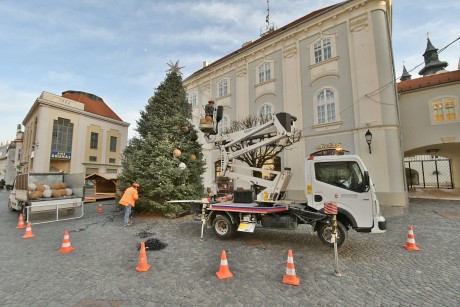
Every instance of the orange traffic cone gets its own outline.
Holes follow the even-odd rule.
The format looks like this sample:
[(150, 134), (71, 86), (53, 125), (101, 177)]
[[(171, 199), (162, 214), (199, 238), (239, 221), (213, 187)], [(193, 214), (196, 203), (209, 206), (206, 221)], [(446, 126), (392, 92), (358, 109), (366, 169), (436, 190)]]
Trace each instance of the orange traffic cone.
[(61, 247), (59, 251), (61, 253), (68, 253), (74, 250), (74, 249), (71, 245), (68, 231), (66, 230), (64, 234), (64, 236)]
[(220, 268), (218, 272), (216, 272), (217, 277), (220, 279), (224, 279), (233, 277), (233, 275), (229, 269), (227, 259), (225, 250), (223, 250), (221, 256)]
[(286, 269), (286, 273), (283, 278), (282, 282), (289, 285), (293, 285), (297, 286), (300, 285), (300, 278), (297, 277), (295, 271), (293, 259), (292, 250), (289, 250), (288, 253), (287, 264)]
[(102, 204), (99, 204), (98, 207), (97, 213), (103, 213), (104, 212), (103, 209)]
[(21, 229), (25, 228), (24, 222), (23, 220), (23, 216), (22, 212), (19, 216), (18, 224), (16, 228), (19, 229)]
[(407, 242), (404, 246), (407, 250), (416, 251), (420, 251), (420, 249), (415, 243), (415, 239), (413, 231), (413, 227), (411, 226), (409, 226), (407, 241)]
[(147, 259), (145, 247), (145, 243), (143, 241), (141, 244), (138, 265), (136, 268), (136, 271), (140, 272), (144, 272), (148, 271), (151, 267), (151, 265), (147, 263)]
[(22, 237), (25, 238), (31, 238), (35, 236), (32, 232), (30, 223), (27, 223), (27, 225), (25, 233)]

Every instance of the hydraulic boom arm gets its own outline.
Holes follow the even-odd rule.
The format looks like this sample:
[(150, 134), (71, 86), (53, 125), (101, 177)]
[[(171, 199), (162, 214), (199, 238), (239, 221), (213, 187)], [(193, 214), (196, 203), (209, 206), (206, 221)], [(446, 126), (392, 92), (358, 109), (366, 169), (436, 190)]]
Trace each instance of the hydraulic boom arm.
[[(282, 171), (266, 170), (233, 163), (233, 159), (265, 146), (281, 144), (285, 145), (293, 141), (294, 134), (293, 125), (297, 118), (287, 113), (281, 112), (272, 116), (272, 119), (265, 123), (239, 131), (223, 134), (218, 134), (218, 124), (223, 114), (222, 105), (214, 108), (212, 119), (212, 123), (200, 124), (200, 130), (205, 133), (205, 138), (208, 143), (214, 143), (220, 150), (222, 175), (252, 183), (253, 184), (265, 187), (265, 189), (257, 195), (257, 200), (266, 202), (279, 200), (282, 194), (286, 189), (292, 175), (289, 169)], [(268, 180), (239, 173), (236, 169), (267, 172), (276, 175), (274, 180)], [(246, 142), (246, 146), (234, 146)]]

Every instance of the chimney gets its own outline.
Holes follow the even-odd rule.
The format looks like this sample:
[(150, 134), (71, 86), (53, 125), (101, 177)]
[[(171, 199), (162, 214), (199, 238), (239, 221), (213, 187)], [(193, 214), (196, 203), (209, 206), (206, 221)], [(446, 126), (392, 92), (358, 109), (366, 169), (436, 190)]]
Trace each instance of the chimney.
[(208, 62), (207, 61), (203, 61), (203, 68), (207, 67), (208, 66)]

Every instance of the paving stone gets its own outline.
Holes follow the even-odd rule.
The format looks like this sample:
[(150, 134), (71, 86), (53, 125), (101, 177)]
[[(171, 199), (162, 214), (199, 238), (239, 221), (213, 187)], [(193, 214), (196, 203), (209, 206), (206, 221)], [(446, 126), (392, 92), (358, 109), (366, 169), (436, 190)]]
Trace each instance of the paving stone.
[[(173, 219), (136, 217), (133, 227), (123, 227), (122, 215), (105, 210), (103, 214), (97, 214), (95, 204), (88, 204), (83, 219), (32, 225), (35, 237), (27, 240), (22, 238), (24, 231), (16, 229), (18, 214), (7, 210), (7, 191), (0, 192), (0, 244), (2, 248), (0, 274), (0, 296), (4, 306), (32, 305), (38, 306), (260, 306), (455, 306), (460, 300), (460, 264), (458, 260), (460, 241), (455, 238), (458, 228), (458, 220), (450, 218), (460, 213), (460, 201), (413, 199), (402, 215), (393, 215), (387, 218), (388, 228), (386, 234), (367, 234), (350, 231), (348, 241), (339, 251), (339, 268), (343, 277), (336, 277), (333, 250), (322, 245), (316, 235), (311, 235), (307, 226), (293, 231), (258, 229), (252, 234), (243, 234), (231, 240), (222, 241), (215, 238), (210, 229), (205, 229), (204, 241), (200, 241), (200, 224), (189, 216)], [(137, 236), (143, 231), (169, 244), (164, 250), (147, 251), (147, 259), (152, 268), (147, 272), (135, 272), (139, 256), (137, 244), (148, 239)], [(296, 274), (301, 280), (300, 286), (285, 285), (281, 281), (286, 271), (287, 249), (293, 249)], [(236, 275), (228, 280), (219, 280), (214, 273), (219, 269), (221, 252), (225, 248), (230, 270)], [(408, 228), (413, 225), (416, 244), (422, 249), (418, 252), (404, 250)], [(73, 252), (66, 254), (58, 253), (65, 229), (69, 231)], [(449, 212), (446, 217), (435, 212)], [(105, 208), (110, 208), (107, 200)]]

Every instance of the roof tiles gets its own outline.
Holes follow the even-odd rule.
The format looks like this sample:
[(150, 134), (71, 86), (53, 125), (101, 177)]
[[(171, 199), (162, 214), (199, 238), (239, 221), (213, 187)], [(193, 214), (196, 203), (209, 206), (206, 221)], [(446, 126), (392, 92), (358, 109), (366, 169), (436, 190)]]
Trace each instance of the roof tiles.
[(119, 121), (123, 120), (112, 110), (110, 108), (101, 98), (95, 95), (84, 92), (78, 91), (67, 91), (62, 93), (62, 97), (76, 101), (84, 104), (84, 110), (91, 113)]
[(426, 88), (443, 84), (460, 81), (460, 69), (455, 71), (447, 72), (435, 74), (410, 80), (402, 81), (397, 84), (397, 89), (399, 93), (420, 89)]

